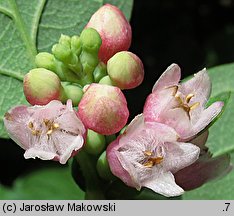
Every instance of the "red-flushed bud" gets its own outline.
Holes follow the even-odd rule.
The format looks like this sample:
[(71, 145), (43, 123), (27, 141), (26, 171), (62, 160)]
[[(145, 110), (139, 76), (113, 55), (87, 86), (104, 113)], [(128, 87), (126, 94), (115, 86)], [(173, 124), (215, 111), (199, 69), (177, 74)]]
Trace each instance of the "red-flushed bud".
[(102, 40), (102, 44), (99, 51), (99, 59), (105, 63), (116, 53), (120, 51), (128, 50), (131, 44), (132, 34), (131, 26), (124, 15), (120, 9), (115, 6), (108, 4), (103, 5), (97, 12), (93, 14), (86, 27), (93, 28), (97, 30), (100, 35)]
[(79, 104), (78, 109), (78, 114), (80, 118), (86, 127), (92, 130), (104, 135), (108, 135), (116, 133), (123, 127), (124, 127), (127, 122), (129, 115), (127, 104), (125, 97), (119, 88), (107, 85), (93, 83), (86, 88), (85, 87), (85, 92)]
[(60, 81), (59, 77), (54, 73), (53, 72), (43, 68), (38, 68), (30, 70), (30, 72), (25, 75), (23, 87), (24, 87), (24, 93), (27, 100), (31, 105), (44, 105), (48, 104), (51, 100), (62, 100), (63, 98), (63, 88)]
[(144, 69), (143, 64), (139, 57), (132, 53), (133, 52), (126, 51), (123, 51), (116, 53), (113, 57), (108, 60), (107, 65), (107, 72), (111, 79), (115, 84), (117, 86), (122, 89), (131, 89), (136, 87), (141, 84), (144, 78)]

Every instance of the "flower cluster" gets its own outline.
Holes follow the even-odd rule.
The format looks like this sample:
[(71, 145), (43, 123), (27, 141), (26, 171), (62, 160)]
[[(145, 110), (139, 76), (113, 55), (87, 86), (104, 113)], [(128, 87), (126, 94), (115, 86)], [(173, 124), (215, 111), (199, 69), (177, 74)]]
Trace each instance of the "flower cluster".
[[(199, 133), (204, 133), (202, 130), (208, 126), (212, 120), (222, 111), (223, 102), (216, 102), (207, 108), (204, 107), (210, 95), (211, 83), (205, 69), (197, 73), (193, 78), (186, 82), (181, 84), (179, 83), (180, 77), (180, 69), (178, 65), (172, 64), (161, 76), (154, 86), (152, 92), (148, 97), (145, 104), (143, 113), (135, 118), (126, 129), (124, 133), (108, 146), (107, 151), (107, 158), (109, 162), (112, 173), (118, 177), (128, 185), (137, 189), (141, 189), (141, 187), (146, 187), (165, 196), (177, 196), (183, 194), (183, 189), (176, 184), (173, 174), (192, 164), (199, 158), (200, 150), (205, 144), (204, 139), (200, 140), (196, 146), (193, 140)], [(207, 172), (211, 172), (207, 168)]]
[[(97, 170), (101, 178), (107, 181), (112, 181), (113, 174), (129, 186), (139, 190), (143, 187), (149, 188), (156, 192), (165, 196), (177, 196), (182, 194), (184, 190), (198, 187), (206, 181), (229, 171), (229, 160), (225, 158), (212, 159), (204, 146), (208, 135), (207, 128), (222, 110), (223, 102), (216, 102), (206, 108), (211, 89), (211, 82), (205, 69), (199, 72), (191, 79), (180, 84), (181, 73), (178, 65), (172, 64), (161, 76), (154, 86), (152, 92), (146, 100), (143, 113), (135, 117), (125, 130), (129, 115), (126, 99), (121, 90), (135, 88), (142, 83), (144, 76), (144, 68), (140, 58), (128, 50), (130, 46), (132, 34), (130, 25), (124, 15), (117, 7), (106, 4), (93, 15), (80, 35), (71, 36), (61, 35), (59, 42), (52, 47), (51, 53), (43, 52), (37, 54), (35, 61), (37, 67), (29, 71), (24, 78), (24, 93), (27, 100), (32, 106), (18, 106), (13, 108), (6, 113), (4, 119), (5, 126), (11, 138), (25, 150), (25, 158), (39, 158), (45, 160), (55, 160), (64, 164), (81, 150), (96, 156), (100, 156), (97, 162)], [(221, 167), (215, 172), (210, 171), (212, 166)], [(206, 177), (200, 178), (201, 169)], [(116, 133), (120, 133), (118, 137), (114, 137)], [(106, 143), (110, 143), (106, 149)]]

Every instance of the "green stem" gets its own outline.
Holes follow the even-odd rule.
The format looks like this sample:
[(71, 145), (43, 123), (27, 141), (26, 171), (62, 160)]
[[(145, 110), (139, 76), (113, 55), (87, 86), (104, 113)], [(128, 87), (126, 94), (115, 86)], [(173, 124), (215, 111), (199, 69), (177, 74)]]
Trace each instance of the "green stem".
[(8, 0), (12, 10), (13, 15), (13, 19), (17, 28), (20, 33), (22, 39), (25, 45), (28, 52), (29, 58), (30, 58), (33, 65), (34, 67), (35, 65), (35, 57), (37, 53), (36, 45), (33, 42), (32, 38), (30, 37), (28, 32), (27, 32), (25, 24), (18, 9), (17, 5), (15, 1), (16, 0)]
[(10, 71), (8, 71), (0, 70), (0, 74), (15, 78), (16, 79), (20, 80), (18, 81), (23, 81), (24, 77), (24, 75), (15, 73)]
[(105, 199), (104, 195), (101, 189), (101, 183), (99, 178), (97, 174), (96, 167), (96, 163), (94, 163), (93, 159), (94, 158), (89, 155), (83, 150), (82, 149), (75, 157), (81, 168), (83, 174), (85, 178), (86, 188), (86, 192), (85, 199)]

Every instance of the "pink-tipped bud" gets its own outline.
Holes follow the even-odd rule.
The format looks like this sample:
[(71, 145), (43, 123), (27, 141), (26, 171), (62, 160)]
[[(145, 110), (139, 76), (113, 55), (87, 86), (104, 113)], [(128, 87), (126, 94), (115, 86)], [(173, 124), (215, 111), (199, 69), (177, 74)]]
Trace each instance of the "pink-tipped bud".
[(115, 54), (112, 58), (108, 60), (107, 65), (107, 70), (108, 74), (113, 82), (115, 83), (115, 85), (122, 89), (131, 89), (136, 87), (142, 83), (144, 76), (144, 68), (142, 62), (139, 57), (132, 53), (127, 51), (123, 51)]
[(92, 130), (104, 135), (108, 135), (113, 134), (119, 131), (127, 122), (129, 114), (127, 103), (125, 97), (119, 88), (107, 85), (93, 83), (84, 90), (86, 90), (79, 104), (78, 109), (78, 114), (80, 118), (86, 127)]
[(48, 104), (51, 100), (61, 100), (63, 96), (63, 90), (59, 77), (54, 73), (53, 72), (43, 68), (38, 68), (30, 70), (30, 72), (25, 75), (24, 80), (23, 86), (24, 88), (24, 93), (27, 100), (31, 105), (44, 105)]
[(97, 30), (100, 35), (102, 40), (102, 44), (99, 51), (99, 59), (105, 63), (116, 53), (120, 51), (128, 50), (130, 46), (131, 42), (132, 34), (131, 27), (129, 23), (124, 15), (121, 10), (115, 6), (108, 4), (103, 5), (98, 11), (93, 14), (86, 27), (93, 28)]

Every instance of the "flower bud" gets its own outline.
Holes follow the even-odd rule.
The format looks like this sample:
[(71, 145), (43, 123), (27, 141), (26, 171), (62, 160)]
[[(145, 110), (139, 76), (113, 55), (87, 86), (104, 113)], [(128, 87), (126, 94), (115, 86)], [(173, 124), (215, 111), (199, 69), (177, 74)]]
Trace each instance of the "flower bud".
[(119, 88), (111, 86), (94, 83), (87, 87), (85, 92), (79, 104), (78, 109), (78, 114), (86, 127), (97, 132), (101, 134), (108, 135), (113, 134), (117, 132), (126, 124), (129, 114), (125, 97)]
[(93, 73), (94, 79), (95, 82), (99, 82), (103, 77), (107, 75), (106, 65), (104, 63), (100, 62), (95, 69)]
[(111, 172), (108, 161), (107, 160), (106, 155), (106, 151), (104, 151), (99, 158), (97, 162), (96, 168), (98, 173), (101, 178), (107, 180), (107, 181), (112, 180), (116, 178)]
[(85, 147), (86, 152), (93, 155), (98, 155), (104, 150), (106, 142), (105, 141), (105, 137), (103, 135), (96, 133), (96, 132), (89, 129), (87, 135)]
[(37, 68), (31, 70), (25, 75), (24, 80), (24, 93), (27, 100), (31, 105), (44, 105), (48, 104), (51, 100), (63, 100), (63, 90), (59, 77), (54, 73), (53, 72), (43, 68)]
[(64, 91), (64, 92), (66, 99), (71, 99), (72, 101), (73, 106), (78, 106), (79, 103), (83, 95), (83, 91), (81, 87), (77, 84), (74, 83), (72, 84), (65, 82), (62, 83), (62, 84)]
[(85, 28), (81, 33), (80, 37), (82, 48), (82, 50), (84, 50), (91, 53), (97, 53), (100, 47), (102, 42), (101, 38), (99, 34), (95, 29), (91, 28)]
[(40, 52), (42, 53), (38, 53), (35, 58), (35, 63), (38, 68), (44, 68), (50, 70), (54, 72), (56, 71), (56, 65), (54, 56), (52, 54), (45, 52)]
[(79, 36), (78, 36), (75, 35), (71, 37), (71, 48), (72, 52), (76, 55), (79, 56), (81, 52), (81, 41)]
[(106, 76), (104, 76), (99, 82), (100, 84), (104, 84), (112, 86), (115, 86), (115, 84), (108, 75)]
[(139, 57), (132, 53), (127, 51), (123, 51), (115, 54), (112, 58), (108, 60), (107, 65), (107, 72), (110, 77), (119, 88), (124, 89), (131, 89), (136, 87), (142, 83), (144, 76), (144, 70), (143, 65)]
[(96, 29), (99, 33), (102, 39), (102, 44), (99, 51), (99, 59), (105, 63), (116, 53), (120, 51), (127, 50), (129, 49), (131, 42), (132, 34), (131, 27), (121, 10), (115, 6), (108, 4), (103, 5), (98, 11), (93, 14), (86, 27), (90, 27)]

